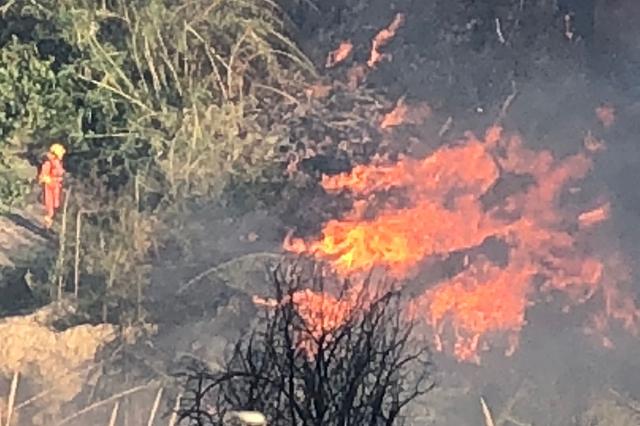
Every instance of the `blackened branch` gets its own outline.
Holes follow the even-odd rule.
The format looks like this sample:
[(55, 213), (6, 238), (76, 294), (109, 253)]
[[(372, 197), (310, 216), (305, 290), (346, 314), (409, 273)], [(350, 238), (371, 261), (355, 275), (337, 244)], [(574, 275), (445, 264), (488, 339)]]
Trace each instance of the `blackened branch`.
[[(402, 420), (403, 411), (409, 403), (434, 388), (429, 350), (415, 337), (413, 324), (404, 312), (402, 295), (387, 282), (375, 282), (369, 277), (361, 282), (336, 279), (316, 264), (309, 273), (301, 268), (278, 266), (271, 275), (275, 300), (265, 311), (250, 337), (238, 342), (221, 371), (211, 371), (206, 368), (189, 369), (181, 375), (185, 380), (185, 397), (179, 412), (180, 421), (193, 426), (223, 425), (226, 413), (236, 410), (259, 411), (266, 416), (269, 425), (278, 426), (302, 425), (325, 426), (398, 425)], [(320, 302), (318, 306), (300, 306), (315, 303), (313, 298), (295, 297), (304, 291), (319, 296), (327, 294), (327, 303)], [(335, 309), (345, 309), (341, 316), (323, 311), (325, 305)]]

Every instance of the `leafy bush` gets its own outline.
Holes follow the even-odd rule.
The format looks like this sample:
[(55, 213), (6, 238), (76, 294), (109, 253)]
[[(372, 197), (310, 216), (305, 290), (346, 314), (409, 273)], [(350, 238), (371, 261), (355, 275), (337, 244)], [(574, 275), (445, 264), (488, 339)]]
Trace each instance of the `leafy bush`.
[(94, 87), (110, 101), (112, 110), (121, 111), (125, 119), (106, 128), (99, 147), (103, 157), (111, 151), (110, 165), (118, 167), (124, 177), (141, 173), (156, 181), (157, 188), (175, 200), (187, 196), (207, 196), (215, 192), (229, 175), (243, 173), (254, 176), (267, 163), (279, 137), (255, 123), (252, 111), (261, 106), (260, 92), (283, 92), (284, 85), (291, 85), (291, 73), (297, 70), (311, 72), (311, 67), (283, 33), (285, 29), (280, 11), (269, 1), (225, 1), (214, 4), (204, 1), (181, 3), (155, 1), (119, 2), (104, 10), (101, 2), (74, 2), (60, 5), (59, 14), (68, 42), (75, 46), (84, 62), (75, 77)]
[[(17, 0), (4, 10), (8, 29), (20, 27), (10, 22), (28, 21), (34, 30), (4, 47), (31, 46), (31, 60), (47, 71), (38, 72), (57, 84), (31, 84), (60, 89), (35, 99), (19, 126), (47, 137), (63, 136), (70, 149), (65, 163), (72, 176), (67, 185), (71, 190), (63, 252), (53, 280), (66, 279), (68, 289), (77, 276), (93, 276), (105, 282), (94, 291), (80, 293), (88, 299), (91, 316), (106, 319), (139, 318), (150, 247), (158, 242), (159, 230), (173, 208), (190, 199), (210, 200), (233, 181), (256, 182), (272, 172), (278, 145), (289, 136), (283, 126), (266, 126), (258, 118), (266, 106), (294, 102), (305, 76), (314, 74), (312, 66), (286, 35), (288, 26), (284, 13), (270, 0), (240, 0), (173, 2), (157, 0), (139, 0), (127, 2), (93, 0), (37, 1)], [(38, 127), (31, 111), (50, 111), (46, 117), (56, 123), (56, 127)], [(39, 59), (34, 46), (46, 42), (51, 47), (53, 59)], [(22, 83), (16, 72), (5, 78), (9, 85)], [(81, 217), (81, 228), (73, 225), (75, 217)], [(32, 149), (43, 147), (34, 143), (25, 145)], [(30, 95), (33, 90), (28, 87), (22, 91)], [(153, 197), (161, 199), (151, 203), (146, 201)]]
[[(374, 152), (374, 128), (371, 107), (363, 120), (356, 98), (365, 99), (368, 106), (379, 104), (370, 94), (354, 93), (353, 99), (337, 86), (327, 99), (312, 99), (304, 89), (316, 71), (287, 35), (290, 27), (284, 12), (271, 0), (173, 1), (150, 0), (120, 1), (84, 0), (17, 0), (4, 10), (8, 29), (19, 27), (15, 22), (29, 22), (32, 30), (2, 47), (8, 52), (27, 51), (24, 68), (39, 78), (21, 90), (29, 101), (17, 100), (24, 118), (10, 130), (14, 136), (23, 128), (33, 139), (20, 139), (20, 150), (40, 150), (49, 138), (63, 136), (70, 147), (65, 163), (72, 176), (66, 187), (72, 189), (67, 220), (65, 256), (55, 272), (56, 279), (83, 276), (98, 277), (105, 282), (102, 289), (89, 295), (91, 305), (114, 305), (126, 318), (140, 317), (139, 304), (146, 279), (149, 247), (161, 243), (159, 229), (187, 201), (216, 199), (225, 188), (240, 188), (248, 204), (284, 193), (283, 187), (306, 173), (311, 177), (289, 192), (306, 190), (326, 167), (309, 157), (342, 157), (341, 169), (348, 167), (351, 156), (363, 160)], [(79, 238), (74, 238), (73, 218), (84, 210)], [(23, 84), (16, 71), (5, 78), (7, 85)], [(298, 174), (285, 174), (290, 161), (299, 163)], [(36, 47), (46, 45), (52, 58), (44, 60)], [(136, 304), (136, 316), (128, 310)], [(11, 197), (20, 195), (13, 188)], [(12, 165), (18, 156), (11, 154)]]
[(29, 188), (29, 181), (35, 177), (36, 171), (28, 162), (25, 155), (29, 150), (47, 143), (51, 137), (58, 137), (73, 128), (75, 119), (73, 100), (68, 90), (69, 82), (68, 73), (56, 73), (52, 68), (53, 59), (42, 59), (34, 43), (22, 43), (14, 36), (11, 41), (0, 48), (0, 106), (0, 154), (0, 204), (10, 204), (20, 198)]

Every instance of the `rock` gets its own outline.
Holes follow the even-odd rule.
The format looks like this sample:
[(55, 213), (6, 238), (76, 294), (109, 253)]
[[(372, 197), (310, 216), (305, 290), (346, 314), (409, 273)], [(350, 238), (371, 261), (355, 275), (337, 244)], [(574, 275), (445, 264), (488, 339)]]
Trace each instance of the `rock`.
[(51, 243), (50, 236), (45, 230), (41, 228), (35, 214), (24, 211), (11, 211), (0, 214), (0, 267), (18, 267), (27, 263), (45, 249), (47, 245)]
[[(27, 382), (35, 387), (35, 392), (50, 391), (37, 402), (43, 410), (51, 414), (59, 414), (62, 405), (73, 400), (82, 390), (87, 380), (89, 372), (87, 368), (93, 362), (98, 351), (106, 344), (112, 341), (116, 336), (114, 327), (106, 324), (98, 325), (80, 325), (61, 331), (52, 330), (51, 323), (72, 308), (68, 303), (56, 303), (45, 307), (30, 315), (9, 317), (0, 320), (0, 376), (11, 378), (16, 371), (20, 373), (20, 383)], [(6, 394), (5, 390), (0, 390), (1, 394)]]

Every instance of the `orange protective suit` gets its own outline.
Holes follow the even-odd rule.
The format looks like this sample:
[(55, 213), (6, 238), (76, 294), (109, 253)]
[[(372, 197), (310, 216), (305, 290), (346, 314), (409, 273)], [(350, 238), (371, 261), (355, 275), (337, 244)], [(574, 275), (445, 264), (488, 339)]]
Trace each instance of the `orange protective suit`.
[(60, 206), (62, 189), (63, 178), (65, 171), (63, 165), (61, 156), (57, 155), (50, 151), (46, 156), (44, 163), (42, 164), (38, 179), (43, 186), (43, 192), (44, 204), (46, 212), (44, 221), (47, 228), (51, 227), (55, 213)]

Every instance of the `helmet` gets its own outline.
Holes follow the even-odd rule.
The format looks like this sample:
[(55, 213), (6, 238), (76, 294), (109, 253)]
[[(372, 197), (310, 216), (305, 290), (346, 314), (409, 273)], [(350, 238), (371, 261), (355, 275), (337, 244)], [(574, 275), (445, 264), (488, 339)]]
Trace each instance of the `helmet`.
[(49, 152), (53, 154), (57, 157), (61, 159), (63, 159), (62, 158), (66, 152), (66, 150), (62, 144), (58, 143), (55, 143), (50, 146)]

